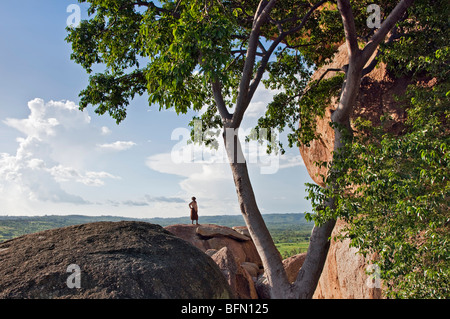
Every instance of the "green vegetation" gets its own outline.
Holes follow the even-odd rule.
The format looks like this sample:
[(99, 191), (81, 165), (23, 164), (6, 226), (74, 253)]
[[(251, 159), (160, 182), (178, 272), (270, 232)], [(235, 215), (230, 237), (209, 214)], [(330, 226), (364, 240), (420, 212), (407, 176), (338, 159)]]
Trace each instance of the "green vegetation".
[[(369, 120), (359, 119), (354, 122), (356, 134), (348, 139), (345, 149), (334, 157), (333, 187), (323, 188), (310, 184), (310, 198), (317, 214), (312, 217), (320, 223), (330, 218), (340, 217), (349, 223), (341, 236), (351, 238), (351, 245), (358, 248), (362, 254), (377, 253), (378, 257), (374, 262), (381, 268), (381, 277), (387, 287), (387, 296), (391, 298), (448, 298), (450, 285), (449, 240), (450, 215), (449, 210), (450, 186), (450, 81), (449, 63), (450, 53), (448, 42), (450, 31), (448, 27), (449, 10), (448, 1), (434, 1), (432, 6), (429, 1), (416, 1), (409, 12), (409, 16), (398, 25), (398, 32), (405, 35), (402, 40), (383, 45), (381, 59), (386, 62), (390, 73), (399, 76), (407, 76), (412, 82), (404, 96), (399, 97), (399, 107), (404, 107), (407, 115), (402, 131), (398, 134), (384, 130), (393, 119), (386, 115), (381, 118), (382, 125), (374, 126)], [(323, 207), (323, 198), (333, 198), (336, 207), (332, 210)], [(425, 85), (432, 78), (432, 84)], [(332, 192), (339, 188), (341, 192)]]
[(309, 239), (308, 237), (308, 241), (294, 242), (289, 242), (277, 243), (276, 246), (280, 253), (283, 259), (285, 259), (291, 256), (293, 256), (300, 253), (306, 253), (309, 246)]
[(284, 259), (300, 253), (306, 253), (309, 246), (309, 238), (311, 234), (313, 223), (307, 223), (303, 215), (301, 219), (302, 223), (295, 223), (295, 221), (275, 223), (274, 221), (267, 221), (267, 217), (264, 216), (271, 234), (274, 241), (275, 245), (281, 254), (282, 258)]
[[(154, 2), (118, 0), (79, 0), (90, 3), (90, 18), (69, 31), (67, 40), (72, 46), (72, 59), (90, 74), (89, 84), (80, 94), (80, 107), (95, 106), (98, 114), (108, 113), (119, 123), (125, 119), (130, 101), (137, 95), (148, 95), (149, 105), (156, 104), (162, 109), (172, 108), (179, 114), (206, 109), (201, 116), (203, 133), (213, 133), (223, 128), (238, 129), (259, 83), (280, 92), (267, 107), (265, 116), (259, 120), (253, 137), (261, 140), (260, 128), (287, 130), (289, 146), (299, 143), (305, 145), (316, 138), (316, 116), (324, 116), (324, 110), (333, 95), (339, 95), (339, 106), (333, 113), (331, 121), (336, 136), (332, 162), (317, 164), (329, 166), (329, 175), (324, 177), (328, 187), (310, 186), (310, 197), (315, 212), (311, 216), (319, 225), (342, 217), (349, 225), (343, 233), (362, 254), (377, 254), (381, 278), (388, 287), (387, 296), (393, 298), (447, 298), (450, 285), (449, 240), (450, 157), (449, 70), (449, 1), (401, 0), (381, 0), (376, 3), (381, 9), (383, 25), (376, 31), (367, 25), (367, 7), (372, 1), (357, 1), (341, 0), (316, 2), (294, 0), (276, 1), (226, 1), (159, 1), (160, 8)], [(384, 124), (391, 120), (386, 112), (377, 127), (365, 118), (350, 122), (361, 80), (380, 61), (386, 62), (391, 77), (401, 76), (413, 83), (405, 96), (404, 106), (407, 118), (401, 120), (401, 131), (397, 135), (385, 130)], [(250, 222), (265, 245), (267, 268), (281, 269), (273, 256), (276, 250), (270, 242), (262, 224), (246, 166), (231, 166), (240, 203), (252, 218)], [(345, 37), (349, 54), (348, 64), (334, 71), (346, 73), (333, 78), (310, 83), (312, 71), (328, 61)], [(333, 227), (317, 227), (317, 243), (326, 242)], [(287, 246), (279, 228), (268, 226), (279, 248)], [(283, 295), (285, 283), (275, 275), (270, 280), (275, 288), (271, 293)], [(301, 282), (302, 297), (312, 295), (315, 285), (309, 286)], [(379, 44), (381, 48), (369, 66), (364, 66)], [(328, 251), (318, 244), (317, 261)], [(204, 144), (216, 146), (214, 134)], [(101, 65), (103, 72), (92, 74), (95, 65)], [(201, 135), (193, 131), (193, 143)], [(322, 269), (318, 261), (315, 271)], [(276, 150), (280, 145), (270, 145)]]
[[(109, 216), (103, 216), (93, 217), (77, 215), (72, 215), (68, 216), (53, 216), (31, 217), (0, 216), (0, 242), (15, 238), (23, 235), (66, 226), (102, 221), (138, 220), (166, 226), (176, 224), (186, 224), (190, 223), (189, 217), (171, 218), (161, 218), (139, 219)], [(309, 242), (309, 237), (313, 224), (306, 221), (303, 214), (268, 214), (263, 216), (271, 233), (275, 243), (284, 259), (300, 252), (306, 252)], [(200, 222), (206, 224), (216, 224), (229, 227), (246, 225), (241, 215), (232, 216), (222, 215), (220, 216), (205, 216), (201, 217)]]

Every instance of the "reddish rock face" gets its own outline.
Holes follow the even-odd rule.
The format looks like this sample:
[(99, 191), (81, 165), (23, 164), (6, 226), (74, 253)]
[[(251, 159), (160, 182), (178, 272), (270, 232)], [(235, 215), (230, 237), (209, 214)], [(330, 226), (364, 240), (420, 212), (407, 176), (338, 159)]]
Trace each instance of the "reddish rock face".
[[(354, 110), (351, 116), (351, 122), (361, 116), (364, 120), (369, 120), (375, 125), (380, 125), (380, 117), (383, 115), (390, 115), (392, 119), (385, 128), (389, 132), (399, 133), (403, 127), (403, 123), (406, 118), (405, 110), (398, 101), (395, 100), (395, 95), (402, 96), (405, 92), (407, 87), (411, 82), (406, 78), (393, 79), (389, 74), (384, 64), (381, 64), (361, 80), (360, 90)], [(334, 131), (329, 125), (332, 112), (337, 107), (338, 99), (334, 97), (330, 105), (326, 106), (325, 117), (316, 119), (316, 132), (320, 134), (320, 138), (311, 142), (309, 147), (301, 146), (300, 151), (304, 162), (310, 176), (318, 185), (324, 186), (322, 175), (326, 176), (327, 172), (326, 168), (317, 166), (315, 162), (330, 162), (332, 158), (332, 152), (334, 148)], [(316, 81), (328, 68), (341, 68), (348, 63), (348, 55), (345, 43), (340, 48), (330, 63), (318, 69), (311, 79)], [(336, 76), (336, 72), (329, 72), (325, 75), (324, 80)]]
[[(374, 284), (371, 279), (366, 273), (369, 269), (369, 262), (372, 256), (365, 258), (361, 255), (357, 253), (357, 249), (349, 246), (349, 239), (342, 241), (331, 241), (330, 247), (325, 265), (313, 298), (322, 299), (378, 299), (382, 297), (381, 282)], [(335, 237), (345, 225), (344, 221), (338, 220), (331, 237)]]
[(197, 227), (196, 232), (200, 237), (212, 238), (215, 237), (228, 237), (234, 239), (238, 241), (247, 241), (251, 240), (251, 238), (238, 232), (233, 229), (226, 227), (215, 225), (202, 225)]
[[(365, 271), (370, 261), (357, 254), (357, 249), (349, 247), (349, 241), (336, 241), (332, 240), (322, 275), (313, 298), (381, 298), (381, 288), (371, 288), (372, 284), (367, 284), (368, 277)], [(370, 120), (375, 127), (381, 125), (380, 117), (384, 115), (392, 118), (384, 124), (384, 129), (388, 132), (396, 134), (401, 133), (406, 116), (405, 110), (400, 101), (396, 100), (396, 96), (402, 96), (411, 82), (408, 78), (392, 78), (384, 64), (380, 64), (366, 76), (362, 79), (359, 94), (351, 118), (352, 125), (354, 130), (353, 121), (359, 117), (365, 120)], [(327, 176), (327, 168), (317, 166), (314, 162), (330, 162), (332, 158), (332, 152), (334, 148), (334, 131), (329, 125), (332, 112), (337, 107), (338, 99), (334, 98), (330, 105), (326, 106), (325, 116), (316, 120), (316, 131), (321, 137), (311, 142), (309, 147), (301, 146), (300, 151), (304, 162), (310, 176), (319, 186), (324, 186), (323, 176)], [(348, 63), (348, 57), (346, 45), (339, 46), (338, 51), (329, 64), (322, 67), (311, 78), (316, 81), (328, 68), (341, 68)], [(344, 222), (338, 221), (331, 237), (336, 236), (339, 230), (344, 226)], [(428, 79), (420, 82), (427, 86), (433, 84), (433, 79)], [(328, 72), (323, 79), (333, 77), (336, 72)]]
[(233, 255), (240, 264), (244, 262), (251, 262), (256, 264), (260, 267), (262, 267), (262, 262), (252, 240), (246, 236), (239, 233), (230, 228), (223, 226), (204, 224), (198, 226), (196, 225), (185, 225), (179, 224), (165, 227), (165, 229), (180, 238), (190, 243), (204, 252), (210, 249), (220, 250), (221, 248), (226, 247), (231, 251)]
[(306, 258), (307, 253), (302, 253), (287, 258), (287, 259), (283, 260), (283, 267), (284, 267), (287, 274), (288, 279), (291, 283), (295, 281), (297, 277), (298, 273), (302, 266)]
[(214, 253), (211, 257), (216, 263), (219, 267), (227, 280), (236, 297), (240, 299), (258, 299), (258, 297), (252, 276), (248, 272), (245, 267), (237, 262), (235, 258), (231, 252), (227, 247), (223, 247), (218, 251)]
[(190, 243), (212, 258), (219, 267), (227, 280), (235, 296), (240, 299), (258, 299), (253, 277), (256, 277), (262, 268), (262, 263), (255, 246), (251, 238), (245, 235), (246, 231), (241, 226), (240, 233), (228, 227), (208, 224), (196, 225), (180, 224), (165, 227), (165, 229), (180, 238)]

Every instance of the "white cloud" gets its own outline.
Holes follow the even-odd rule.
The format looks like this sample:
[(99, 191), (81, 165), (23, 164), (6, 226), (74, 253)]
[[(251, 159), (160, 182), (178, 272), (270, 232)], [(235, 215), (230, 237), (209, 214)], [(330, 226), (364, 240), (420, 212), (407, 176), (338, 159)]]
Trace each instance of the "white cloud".
[(100, 147), (102, 149), (113, 151), (121, 151), (129, 149), (137, 144), (131, 141), (116, 141), (116, 142), (108, 144), (99, 144), (98, 147)]
[(246, 116), (249, 117), (253, 118), (257, 118), (261, 117), (265, 113), (267, 105), (268, 105), (269, 101), (257, 101), (255, 102), (251, 102), (246, 112)]
[(90, 204), (80, 196), (71, 194), (63, 188), (63, 183), (73, 183), (91, 186), (103, 186), (106, 179), (115, 179), (119, 178), (105, 171), (93, 171), (86, 169), (83, 164), (95, 148), (95, 141), (100, 131), (91, 125), (91, 119), (88, 114), (79, 111), (75, 103), (69, 101), (51, 102), (46, 103), (41, 99), (34, 99), (27, 104), (30, 111), (28, 118), (18, 119), (7, 118), (3, 123), (25, 135), (16, 139), (18, 144), (16, 154), (0, 153), (0, 205), (8, 207), (14, 212), (14, 207), (20, 202), (22, 206), (28, 205), (32, 207), (34, 203), (42, 201), (57, 203)]
[[(214, 215), (220, 214), (239, 213), (235, 189), (229, 164), (224, 162), (218, 162), (208, 163), (208, 161), (192, 161), (195, 157), (194, 154), (191, 162), (174, 162), (171, 153), (162, 153), (147, 158), (146, 165), (153, 170), (163, 173), (183, 177), (179, 184), (181, 191), (181, 196), (178, 196), (179, 200), (154, 200), (159, 202), (160, 208), (164, 203), (167, 210), (170, 205), (181, 204), (184, 198), (190, 199), (193, 196), (197, 197), (201, 209), (203, 214)], [(205, 149), (206, 152), (210, 149)]]
[(39, 159), (33, 158), (29, 160), (24, 160), (17, 156), (11, 156), (8, 154), (3, 154), (0, 158), (0, 188), (2, 195), (1, 201), (2, 205), (11, 206), (16, 205), (20, 202), (23, 204), (30, 201), (39, 201), (64, 202), (80, 204), (86, 204), (87, 202), (79, 196), (73, 195), (68, 193), (62, 189), (57, 180), (53, 178), (46, 168), (44, 162)]
[(101, 128), (101, 135), (108, 135), (112, 133), (112, 132), (108, 127), (104, 126)]
[(165, 173), (179, 176), (188, 177), (194, 173), (198, 173), (202, 171), (202, 164), (198, 163), (186, 162), (176, 162), (174, 161), (171, 153), (161, 153), (148, 157), (146, 161), (146, 165), (153, 170), (157, 171), (161, 173)]
[(30, 113), (27, 119), (14, 119), (8, 118), (3, 122), (7, 125), (16, 129), (29, 137), (37, 137), (42, 138), (46, 136), (52, 136), (56, 134), (56, 127), (74, 128), (81, 124), (90, 124), (91, 118), (86, 113), (80, 112), (74, 102), (68, 101), (62, 101), (58, 102), (52, 101), (46, 103), (41, 99), (37, 98), (27, 103)]
[(71, 167), (66, 167), (62, 165), (58, 165), (46, 170), (54, 177), (55, 181), (60, 182), (67, 182), (74, 181), (89, 186), (104, 186), (104, 179), (109, 178), (116, 179), (120, 179), (120, 178), (106, 172), (96, 172), (88, 171), (83, 173)]
[(304, 162), (301, 156), (302, 155), (294, 155), (290, 153), (287, 153), (281, 156), (280, 157), (280, 163), (279, 168), (282, 169), (294, 167), (299, 166), (305, 166)]
[(268, 104), (273, 100), (273, 96), (280, 92), (279, 90), (273, 90), (265, 88), (262, 84), (256, 91), (254, 96), (246, 112), (245, 117), (250, 118), (258, 118), (264, 115)]

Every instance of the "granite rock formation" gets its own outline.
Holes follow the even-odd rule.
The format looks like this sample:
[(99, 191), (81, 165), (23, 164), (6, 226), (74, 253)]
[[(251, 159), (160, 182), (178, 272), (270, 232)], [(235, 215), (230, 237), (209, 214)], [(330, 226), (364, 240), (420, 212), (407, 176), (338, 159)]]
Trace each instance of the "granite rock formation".
[[(20, 237), (0, 244), (0, 298), (37, 298), (41, 299), (56, 298), (91, 299), (196, 299), (229, 298), (234, 296), (222, 272), (212, 259), (201, 251), (165, 230), (161, 226), (140, 222), (99, 222), (50, 230)], [(76, 283), (75, 273), (67, 272), (69, 265), (78, 265), (80, 272), (79, 287), (69, 288), (68, 281)]]
[[(332, 240), (322, 275), (313, 298), (381, 298), (381, 289), (371, 287), (374, 285), (366, 284), (369, 278), (366, 272), (370, 260), (359, 255), (357, 249), (349, 247), (349, 240), (341, 241)], [(389, 73), (385, 65), (381, 63), (362, 79), (360, 90), (354, 110), (351, 116), (351, 121), (359, 117), (370, 121), (375, 125), (381, 125), (381, 115), (388, 116), (392, 119), (384, 124), (384, 130), (397, 134), (402, 130), (406, 115), (405, 110), (395, 98), (404, 94), (411, 81), (407, 77), (401, 78), (393, 78)], [(326, 106), (325, 117), (316, 119), (316, 131), (321, 137), (311, 142), (309, 147), (301, 145), (300, 152), (310, 177), (319, 185), (324, 186), (322, 175), (327, 176), (327, 168), (317, 166), (314, 162), (330, 162), (332, 158), (332, 153), (334, 146), (334, 131), (329, 125), (331, 114), (336, 107), (338, 100), (333, 98), (331, 105)], [(341, 69), (348, 61), (348, 57), (346, 45), (342, 44), (330, 63), (317, 70), (312, 79), (319, 79), (328, 68)], [(333, 238), (344, 225), (343, 221), (338, 221), (332, 235)], [(328, 72), (324, 77), (325, 79), (335, 75), (335, 72)]]

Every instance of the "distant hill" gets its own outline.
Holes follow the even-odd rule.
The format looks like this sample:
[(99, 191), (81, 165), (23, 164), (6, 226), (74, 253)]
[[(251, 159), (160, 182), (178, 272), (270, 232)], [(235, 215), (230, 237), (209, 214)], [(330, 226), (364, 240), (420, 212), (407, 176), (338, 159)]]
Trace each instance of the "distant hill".
[[(191, 223), (189, 217), (169, 218), (133, 218), (110, 216), (93, 216), (74, 215), (62, 216), (53, 215), (49, 216), (39, 216), (35, 217), (23, 216), (0, 216), (0, 242), (28, 234), (50, 229), (58, 228), (73, 225), (83, 224), (102, 221), (142, 221), (165, 226), (176, 224), (186, 224)], [(293, 213), (291, 214), (264, 214), (263, 217), (269, 229), (272, 233), (276, 233), (295, 230), (296, 232), (300, 232), (306, 236), (310, 233), (313, 225), (305, 220), (304, 214), (299, 214)], [(241, 215), (220, 215), (218, 216), (201, 216), (199, 222), (206, 224), (216, 224), (230, 227), (246, 225)]]

